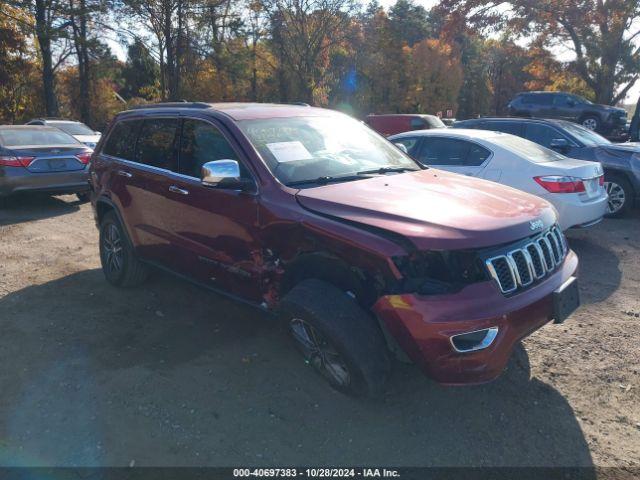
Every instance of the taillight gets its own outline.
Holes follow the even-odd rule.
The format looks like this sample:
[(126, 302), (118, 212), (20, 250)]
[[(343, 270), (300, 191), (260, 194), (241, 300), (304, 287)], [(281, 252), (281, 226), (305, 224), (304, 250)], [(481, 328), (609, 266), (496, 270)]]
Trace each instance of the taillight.
[(36, 157), (21, 156), (15, 157), (17, 156), (0, 156), (0, 166), (26, 167), (28, 167), (34, 159)]
[(599, 183), (600, 186), (604, 186), (604, 175), (600, 175), (602, 176), (598, 177)]
[(534, 180), (540, 185), (548, 191), (552, 193), (576, 193), (585, 191), (585, 187), (582, 179), (568, 176), (560, 176), (552, 175), (550, 176), (544, 176), (534, 177)]
[(90, 160), (92, 153), (93, 152), (84, 152), (82, 153), (76, 154), (76, 157), (79, 159), (81, 163), (87, 165)]

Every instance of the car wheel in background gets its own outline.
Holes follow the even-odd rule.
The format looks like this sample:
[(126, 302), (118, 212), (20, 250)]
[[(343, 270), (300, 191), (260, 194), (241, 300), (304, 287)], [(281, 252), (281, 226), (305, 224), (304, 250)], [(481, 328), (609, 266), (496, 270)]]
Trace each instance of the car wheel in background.
[(90, 195), (88, 192), (85, 192), (81, 193), (77, 193), (76, 195), (79, 201), (83, 203), (85, 203), (89, 201), (90, 199)]
[(600, 119), (596, 116), (586, 116), (581, 119), (581, 124), (586, 128), (593, 131), (598, 131), (600, 128)]
[(607, 216), (608, 217), (614, 218), (623, 216), (629, 209), (633, 196), (633, 190), (628, 180), (621, 175), (613, 173), (605, 173), (605, 189), (608, 195)]
[(282, 298), (279, 308), (279, 313), (297, 347), (301, 351), (306, 363), (310, 365), (337, 390), (350, 395), (374, 397), (382, 393), (390, 370), (390, 362), (383, 334), (376, 322), (359, 306), (355, 300), (339, 289), (324, 281), (309, 279), (297, 285)]
[(146, 280), (148, 273), (147, 267), (138, 259), (130, 242), (115, 212), (111, 211), (106, 213), (100, 225), (99, 240), (99, 244), (100, 256), (103, 272), (106, 278), (111, 284), (121, 287), (131, 287), (139, 284)]

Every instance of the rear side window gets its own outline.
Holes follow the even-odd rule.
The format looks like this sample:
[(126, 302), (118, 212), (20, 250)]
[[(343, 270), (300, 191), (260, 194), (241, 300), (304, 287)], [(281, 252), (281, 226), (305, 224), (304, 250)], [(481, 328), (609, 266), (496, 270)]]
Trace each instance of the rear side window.
[(518, 136), (522, 136), (522, 124), (514, 122), (486, 122), (482, 128), (488, 130), (495, 131), (512, 134)]
[(175, 171), (177, 168), (177, 136), (179, 121), (177, 118), (162, 118), (160, 119), (150, 119), (144, 120), (139, 136), (136, 148), (135, 159), (136, 162), (163, 169)]
[(464, 166), (465, 164), (470, 144), (462, 140), (447, 138), (430, 137), (424, 139), (420, 151), (416, 157), (417, 160), (426, 165), (459, 166)]
[(142, 121), (136, 120), (118, 122), (111, 131), (103, 149), (104, 154), (127, 160), (134, 160), (134, 155), (137, 136)]
[(485, 148), (477, 144), (471, 143), (469, 151), (466, 160), (465, 165), (470, 166), (479, 166), (483, 164), (491, 154), (491, 152)]
[(179, 173), (193, 177), (200, 178), (202, 165), (208, 162), (227, 159), (238, 160), (237, 155), (229, 143), (219, 130), (214, 126), (203, 121), (186, 119), (183, 124), (179, 166)]

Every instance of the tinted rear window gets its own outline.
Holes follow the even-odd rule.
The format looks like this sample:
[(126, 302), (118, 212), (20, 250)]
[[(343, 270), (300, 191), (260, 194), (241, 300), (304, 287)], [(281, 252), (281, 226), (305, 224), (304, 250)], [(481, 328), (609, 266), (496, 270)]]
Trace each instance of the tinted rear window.
[(521, 155), (530, 161), (536, 163), (544, 163), (567, 159), (563, 155), (528, 140), (512, 135), (503, 135), (505, 136), (496, 137), (491, 140), (496, 144), (500, 145), (507, 149), (517, 153)]
[(4, 129), (0, 130), (0, 144), (6, 147), (31, 146), (62, 145), (79, 143), (73, 137), (63, 132), (55, 130), (21, 129)]
[(522, 135), (522, 124), (515, 122), (486, 122), (480, 128), (487, 130), (502, 132), (520, 136)]
[(71, 135), (93, 135), (96, 133), (88, 127), (82, 123), (78, 122), (49, 122), (49, 126), (50, 125), (63, 131)]
[(118, 122), (110, 133), (102, 152), (108, 155), (128, 160), (133, 160), (137, 136), (137, 134), (142, 123), (140, 120), (131, 120)]

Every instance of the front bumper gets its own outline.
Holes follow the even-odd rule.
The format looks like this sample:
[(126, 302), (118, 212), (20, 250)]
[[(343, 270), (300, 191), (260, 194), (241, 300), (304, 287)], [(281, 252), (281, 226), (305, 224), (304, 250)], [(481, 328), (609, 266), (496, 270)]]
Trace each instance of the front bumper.
[(33, 173), (22, 167), (11, 167), (5, 166), (0, 168), (0, 196), (7, 196), (15, 193), (29, 191), (34, 191), (50, 193), (74, 193), (87, 192), (89, 189), (88, 178), (88, 166), (80, 170), (45, 173)]
[[(492, 282), (473, 284), (454, 294), (437, 296), (422, 296), (414, 294), (391, 295), (380, 297), (373, 307), (374, 312), (410, 359), (419, 366), (429, 377), (443, 384), (469, 384), (482, 383), (495, 379), (504, 369), (517, 342), (550, 321), (553, 316), (553, 292), (578, 270), (578, 258), (570, 250), (561, 267), (541, 282), (519, 293), (508, 297), (501, 294)], [(456, 351), (450, 341), (451, 336), (498, 326), (498, 334), (489, 347), (477, 351), (462, 353)]]

